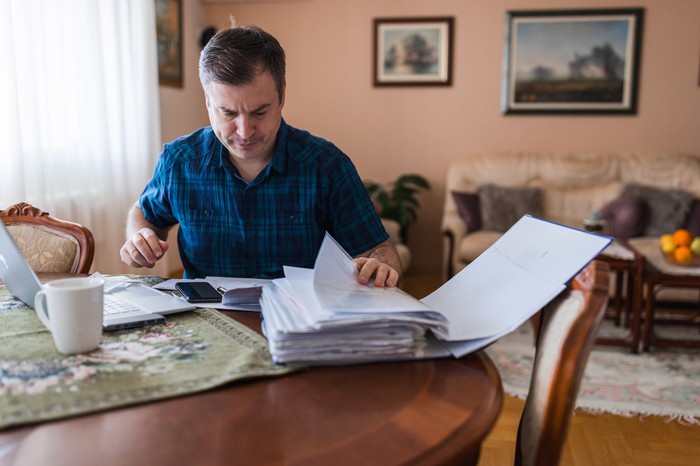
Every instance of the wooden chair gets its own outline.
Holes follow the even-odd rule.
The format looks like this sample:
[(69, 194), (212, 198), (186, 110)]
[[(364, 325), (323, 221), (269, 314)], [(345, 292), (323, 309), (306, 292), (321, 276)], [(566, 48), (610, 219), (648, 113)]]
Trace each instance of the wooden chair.
[(578, 391), (586, 363), (607, 307), (609, 282), (609, 265), (602, 261), (593, 261), (574, 278), (571, 288), (558, 297), (543, 310), (531, 382), (519, 427), (515, 455), (515, 466), (549, 466), (558, 465), (566, 438)]
[(85, 227), (76, 223), (54, 218), (47, 213), (27, 203), (21, 202), (0, 211), (0, 217), (17, 244), (18, 247), (35, 272), (82, 273), (88, 273), (93, 260), (95, 248), (93, 234)]

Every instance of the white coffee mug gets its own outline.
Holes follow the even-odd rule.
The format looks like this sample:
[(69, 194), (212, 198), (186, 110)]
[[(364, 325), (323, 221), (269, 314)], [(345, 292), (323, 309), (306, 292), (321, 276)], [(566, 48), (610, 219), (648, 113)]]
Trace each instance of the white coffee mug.
[(51, 332), (58, 351), (64, 354), (73, 354), (86, 352), (96, 349), (99, 345), (102, 332), (103, 320), (103, 305), (104, 279), (95, 277), (83, 277), (56, 280), (46, 283), (35, 297), (35, 308), (38, 316), (43, 323)]

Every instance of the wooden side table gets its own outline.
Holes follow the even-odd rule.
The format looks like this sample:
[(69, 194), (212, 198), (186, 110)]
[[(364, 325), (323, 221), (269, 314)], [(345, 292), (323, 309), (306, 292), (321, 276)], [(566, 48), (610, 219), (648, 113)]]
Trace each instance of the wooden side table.
[(596, 258), (608, 262), (611, 272), (615, 273), (616, 281), (613, 302), (615, 309), (615, 325), (619, 326), (622, 322), (623, 306), (623, 288), (626, 280), (626, 290), (624, 302), (624, 324), (629, 327), (629, 333), (625, 338), (603, 337), (598, 337), (595, 343), (608, 345), (629, 346), (632, 353), (639, 353), (639, 347), (641, 335), (641, 319), (644, 261), (644, 256), (626, 241), (615, 240)]
[[(666, 261), (659, 247), (657, 238), (642, 238), (634, 241), (634, 247), (645, 256), (645, 268), (643, 278), (645, 288), (644, 325), (642, 337), (643, 350), (648, 351), (652, 345), (665, 346), (700, 347), (700, 339), (663, 338), (655, 335), (654, 330), (657, 292), (663, 288), (687, 288), (696, 290), (700, 298), (700, 267), (695, 267), (675, 265)], [(700, 303), (697, 310), (700, 312)]]

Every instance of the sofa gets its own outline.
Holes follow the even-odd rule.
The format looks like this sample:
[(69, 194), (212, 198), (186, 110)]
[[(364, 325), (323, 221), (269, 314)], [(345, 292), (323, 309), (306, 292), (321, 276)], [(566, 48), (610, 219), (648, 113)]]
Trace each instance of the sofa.
[(448, 167), (442, 224), (443, 244), (443, 278), (448, 279), (480, 255), (518, 218), (526, 213), (577, 228), (583, 228), (584, 220), (593, 216), (605, 220), (604, 233), (624, 239), (646, 237), (650, 238), (672, 232), (679, 227), (689, 227), (695, 235), (700, 234), (700, 155), (673, 153), (563, 153), (495, 152), (478, 154), (456, 160)]

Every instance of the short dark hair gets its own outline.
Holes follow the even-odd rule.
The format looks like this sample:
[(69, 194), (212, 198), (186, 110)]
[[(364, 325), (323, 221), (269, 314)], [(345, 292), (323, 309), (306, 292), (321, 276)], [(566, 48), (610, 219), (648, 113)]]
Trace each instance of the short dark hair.
[(199, 77), (203, 87), (212, 82), (228, 85), (239, 86), (250, 83), (259, 72), (269, 72), (273, 78), (281, 102), (285, 80), (285, 52), (275, 37), (256, 26), (233, 26), (232, 28), (220, 31), (209, 41), (201, 53), (199, 63)]

